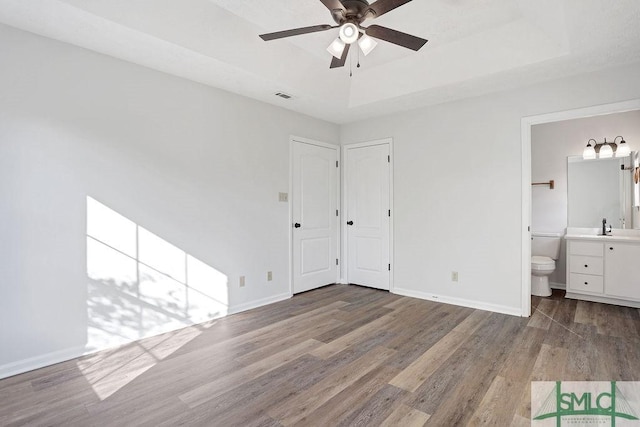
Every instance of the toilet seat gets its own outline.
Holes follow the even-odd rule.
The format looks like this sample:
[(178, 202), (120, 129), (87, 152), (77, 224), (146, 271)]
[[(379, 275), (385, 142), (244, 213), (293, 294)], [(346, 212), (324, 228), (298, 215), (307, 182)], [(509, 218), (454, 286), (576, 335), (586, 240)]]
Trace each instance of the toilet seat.
[(531, 261), (531, 270), (550, 270), (555, 269), (555, 262), (552, 258), (544, 256), (532, 256)]

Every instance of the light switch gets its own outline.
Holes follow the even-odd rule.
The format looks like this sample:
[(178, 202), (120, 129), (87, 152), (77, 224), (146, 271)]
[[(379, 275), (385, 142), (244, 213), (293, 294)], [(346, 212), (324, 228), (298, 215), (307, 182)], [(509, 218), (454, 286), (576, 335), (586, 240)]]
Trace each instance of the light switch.
[(282, 202), (288, 202), (288, 193), (279, 192), (279, 201)]

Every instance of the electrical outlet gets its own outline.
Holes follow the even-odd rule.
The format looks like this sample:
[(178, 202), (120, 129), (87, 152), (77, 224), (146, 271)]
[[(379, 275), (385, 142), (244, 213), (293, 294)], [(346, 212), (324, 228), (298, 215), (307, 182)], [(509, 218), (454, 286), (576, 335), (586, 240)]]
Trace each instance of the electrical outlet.
[(457, 271), (453, 271), (451, 275), (451, 280), (454, 282), (458, 282), (458, 273)]
[(267, 273), (267, 281), (271, 281), (272, 279), (272, 273), (273, 272), (269, 271)]
[(245, 285), (245, 276), (240, 276), (239, 281), (239, 285), (240, 287), (244, 287)]
[(287, 202), (288, 200), (288, 193), (279, 192), (279, 201), (282, 202)]

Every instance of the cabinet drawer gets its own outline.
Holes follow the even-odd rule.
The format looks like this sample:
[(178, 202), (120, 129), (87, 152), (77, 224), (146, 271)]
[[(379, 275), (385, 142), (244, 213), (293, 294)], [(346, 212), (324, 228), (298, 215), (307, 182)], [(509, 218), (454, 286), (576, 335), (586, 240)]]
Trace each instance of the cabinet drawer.
[(599, 242), (573, 241), (570, 242), (569, 253), (571, 255), (599, 256), (602, 257), (603, 255), (603, 243)]
[(586, 291), (594, 293), (603, 293), (604, 288), (603, 285), (603, 276), (597, 276), (585, 274), (574, 273), (570, 273), (569, 283), (569, 287), (571, 290), (582, 291)]
[(603, 275), (603, 258), (599, 257), (576, 255), (570, 255), (570, 273), (578, 273), (594, 275)]

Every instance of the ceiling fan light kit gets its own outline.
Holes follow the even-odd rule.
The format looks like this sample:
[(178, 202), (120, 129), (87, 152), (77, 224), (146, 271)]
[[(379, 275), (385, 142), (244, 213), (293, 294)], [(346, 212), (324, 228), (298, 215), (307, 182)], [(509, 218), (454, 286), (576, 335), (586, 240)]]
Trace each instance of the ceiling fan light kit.
[(367, 19), (374, 19), (411, 1), (412, 0), (378, 0), (371, 4), (366, 0), (320, 0), (331, 13), (332, 18), (339, 25), (335, 26), (327, 25), (317, 25), (259, 35), (263, 40), (267, 41), (304, 34), (323, 31), (339, 27), (338, 38), (326, 49), (333, 57), (329, 68), (335, 68), (344, 66), (351, 44), (357, 41), (360, 48), (366, 57), (377, 45), (376, 38), (416, 51), (420, 49), (428, 40), (377, 25), (366, 27), (360, 25)]
[(344, 23), (340, 28), (339, 34), (339, 38), (346, 44), (351, 44), (358, 39), (359, 32), (358, 28), (355, 24), (351, 23)]
[(365, 34), (358, 40), (358, 44), (364, 55), (366, 56), (377, 46), (377, 42), (371, 37), (370, 37)]
[(340, 38), (336, 38), (327, 49), (328, 52), (332, 54), (335, 58), (340, 59), (342, 55), (345, 48), (345, 44)]

